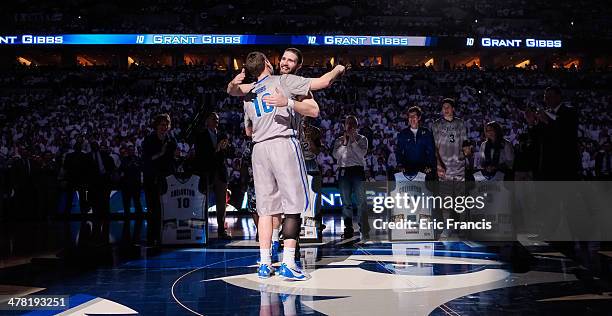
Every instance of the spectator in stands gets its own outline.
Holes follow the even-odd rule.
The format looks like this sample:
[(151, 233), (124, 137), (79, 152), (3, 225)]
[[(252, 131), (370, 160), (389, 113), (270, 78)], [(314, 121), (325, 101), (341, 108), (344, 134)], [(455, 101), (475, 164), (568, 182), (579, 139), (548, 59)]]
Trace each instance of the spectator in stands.
[[(169, 111), (175, 127), (167, 133), (182, 143), (182, 151), (194, 152), (179, 136), (202, 101), (216, 110), (223, 109), (219, 114), (230, 140), (226, 157), (230, 161), (240, 156), (245, 144), (240, 127), (242, 111), (240, 100), (225, 95), (226, 72), (211, 65), (165, 68), (142, 66), (124, 70), (102, 67), (84, 67), (76, 69), (62, 69), (51, 67), (18, 67), (0, 74), (0, 85), (18, 86), (28, 90), (28, 95), (17, 89), (5, 89), (0, 105), (0, 169), (19, 158), (18, 147), (28, 147), (36, 157), (49, 150), (63, 166), (60, 176), (72, 183), (71, 201), (77, 184), (83, 211), (88, 212), (85, 187), (78, 178), (84, 177), (83, 168), (69, 166), (70, 149), (80, 143), (82, 154), (90, 153), (90, 145), (80, 135), (87, 135), (88, 140), (109, 143), (115, 152), (121, 147), (134, 146), (136, 157), (142, 157), (144, 139), (153, 129), (147, 125), (162, 108)], [(410, 67), (373, 70), (356, 66), (329, 90), (316, 93), (321, 105), (321, 152), (316, 156), (328, 186), (336, 184), (335, 176), (338, 166), (331, 156), (335, 136), (343, 132), (343, 117), (353, 110), (364, 124), (361, 133), (369, 138), (370, 150), (365, 154), (366, 168), (373, 180), (378, 175), (373, 170), (395, 165), (392, 152), (397, 152), (396, 134), (407, 127), (406, 118), (398, 115), (409, 104), (418, 105), (423, 111), (421, 126), (430, 128), (434, 116), (426, 114), (438, 112), (442, 92), (456, 93), (458, 115), (464, 118), (469, 141), (481, 143), (484, 139), (483, 124), (492, 120), (498, 121), (506, 132), (504, 136), (515, 145), (515, 173), (518, 178), (521, 171), (528, 178), (534, 168), (533, 150), (540, 150), (533, 138), (522, 142), (521, 135), (528, 132), (528, 126), (517, 110), (528, 104), (537, 108), (542, 101), (537, 92), (552, 84), (566, 87), (579, 120), (578, 127), (580, 145), (588, 155), (582, 173), (589, 174), (596, 170), (597, 153), (607, 141), (612, 119), (608, 111), (612, 98), (609, 92), (610, 72), (574, 72), (560, 68), (552, 71), (507, 69), (482, 71), (459, 68), (452, 70), (440, 71), (418, 67)], [(306, 77), (317, 77), (325, 72), (325, 68), (305, 67), (301, 70)], [(230, 174), (235, 172), (234, 163), (226, 164)], [(5, 206), (12, 191), (5, 188)], [(5, 185), (10, 180), (6, 170)], [(65, 209), (71, 209), (71, 203), (67, 203)]]

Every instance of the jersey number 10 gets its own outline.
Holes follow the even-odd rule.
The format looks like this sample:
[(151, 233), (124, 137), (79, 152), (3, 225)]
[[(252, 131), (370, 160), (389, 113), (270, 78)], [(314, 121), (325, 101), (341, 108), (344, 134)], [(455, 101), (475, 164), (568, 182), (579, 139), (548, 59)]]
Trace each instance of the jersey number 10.
[[(252, 100), (252, 101), (254, 105), (257, 117), (261, 117), (262, 115), (260, 106), (259, 102), (260, 102), (258, 97), (257, 97)], [(267, 104), (262, 100), (261, 102), (261, 106), (263, 109), (264, 114), (270, 113), (273, 112), (274, 108), (273, 106), (267, 106)], [(266, 93), (262, 95), (262, 98), (268, 95), (272, 95), (270, 93)]]
[(189, 208), (190, 203), (190, 199), (188, 198), (177, 198), (177, 202), (178, 204), (177, 208)]

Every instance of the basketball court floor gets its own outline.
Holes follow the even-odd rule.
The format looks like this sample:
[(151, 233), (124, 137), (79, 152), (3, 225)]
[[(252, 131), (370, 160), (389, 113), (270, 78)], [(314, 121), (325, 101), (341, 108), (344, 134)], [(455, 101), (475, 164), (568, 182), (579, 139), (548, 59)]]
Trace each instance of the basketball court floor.
[[(210, 243), (206, 248), (151, 248), (142, 242), (146, 235), (146, 221), (115, 221), (105, 222), (83, 221), (61, 222), (36, 226), (24, 223), (1, 226), (0, 265), (0, 299), (5, 307), (8, 298), (27, 294), (68, 296), (68, 306), (61, 310), (12, 311), (0, 310), (0, 315), (310, 315), (566, 315), (611, 315), (612, 303), (609, 270), (612, 252), (605, 251), (599, 243), (568, 243), (567, 247), (579, 249), (569, 256), (546, 243), (525, 237), (514, 243), (485, 243), (458, 241), (432, 242), (361, 243), (357, 240), (341, 241), (341, 220), (336, 216), (325, 217), (327, 226), (322, 243), (302, 245), (302, 265), (312, 274), (312, 279), (304, 282), (291, 282), (275, 277), (265, 280), (256, 278), (255, 269), (259, 254), (254, 238), (255, 228), (250, 218), (238, 216), (229, 219), (233, 241), (215, 240), (216, 228), (212, 228)], [(34, 237), (29, 245), (19, 242), (26, 233)]]

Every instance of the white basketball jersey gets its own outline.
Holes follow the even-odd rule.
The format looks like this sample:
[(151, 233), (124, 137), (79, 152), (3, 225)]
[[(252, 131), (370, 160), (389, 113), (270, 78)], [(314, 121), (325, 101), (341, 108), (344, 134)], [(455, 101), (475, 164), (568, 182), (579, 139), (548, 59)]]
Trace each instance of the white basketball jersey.
[[(419, 221), (424, 220), (428, 221), (432, 220), (431, 212), (431, 208), (420, 202), (417, 206), (411, 204), (411, 209), (401, 208), (396, 207), (392, 211), (390, 221), (394, 222), (409, 221), (414, 223), (412, 228), (402, 229), (390, 229), (390, 240), (428, 240), (434, 238), (433, 229), (419, 229)], [(404, 195), (418, 197), (423, 200), (432, 193), (427, 189), (425, 180), (426, 174), (419, 172), (414, 175), (408, 175), (400, 172), (394, 175), (395, 181), (395, 189), (389, 193), (389, 197), (394, 197), (398, 194), (403, 197)]]
[(492, 229), (485, 231), (476, 231), (472, 232), (476, 237), (481, 236), (487, 239), (492, 238), (496, 239), (499, 238), (512, 237), (511, 196), (511, 192), (504, 186), (504, 173), (498, 172), (492, 175), (485, 175), (480, 171), (473, 174), (476, 184), (473, 194), (475, 197), (486, 195), (484, 208), (480, 210), (476, 208), (470, 211), (470, 217), (472, 221), (477, 221), (484, 219), (492, 223)]
[(287, 107), (276, 107), (268, 105), (263, 101), (263, 97), (271, 95), (278, 89), (287, 97), (294, 100), (298, 97), (303, 96), (308, 96), (311, 79), (289, 74), (277, 76), (273, 75), (267, 76), (263, 78), (255, 83), (251, 94), (246, 97), (244, 101), (245, 126), (252, 126), (252, 138), (255, 143), (262, 142), (269, 139), (280, 136), (293, 136), (297, 135), (300, 118), (300, 114)]
[(201, 243), (205, 243), (205, 222), (204, 211), (205, 194), (199, 191), (200, 176), (193, 175), (188, 178), (180, 179), (174, 175), (166, 176), (167, 191), (161, 196), (163, 218), (162, 241), (165, 244), (180, 244)]

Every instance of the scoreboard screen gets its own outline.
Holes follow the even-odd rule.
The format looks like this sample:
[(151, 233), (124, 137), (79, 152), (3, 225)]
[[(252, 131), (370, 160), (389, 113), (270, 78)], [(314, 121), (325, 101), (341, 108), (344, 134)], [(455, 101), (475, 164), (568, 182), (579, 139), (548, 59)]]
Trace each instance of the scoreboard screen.
[(27, 35), (14, 35), (0, 36), (0, 45), (279, 45), (324, 46), (381, 46), (416, 47), (435, 46), (437, 42), (437, 37), (411, 36), (366, 36), (344, 35), (243, 35), (221, 34), (76, 34), (54, 35)]

